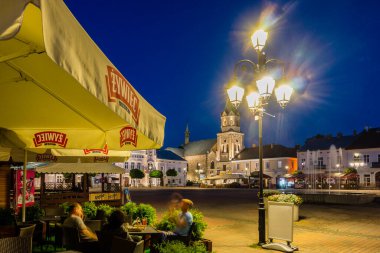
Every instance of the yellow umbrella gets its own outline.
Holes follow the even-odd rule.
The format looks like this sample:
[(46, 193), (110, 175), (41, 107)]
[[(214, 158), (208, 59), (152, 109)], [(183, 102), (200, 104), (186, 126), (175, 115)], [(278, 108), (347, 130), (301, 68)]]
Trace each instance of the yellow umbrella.
[(131, 85), (95, 44), (83, 29), (62, 1), (42, 0), (38, 1), (18, 0), (2, 0), (0, 11), (0, 94), (0, 145), (4, 147), (20, 147), (26, 150), (54, 148), (83, 149), (95, 149), (107, 145), (112, 150), (125, 150), (159, 148), (163, 145), (165, 117), (155, 110)]

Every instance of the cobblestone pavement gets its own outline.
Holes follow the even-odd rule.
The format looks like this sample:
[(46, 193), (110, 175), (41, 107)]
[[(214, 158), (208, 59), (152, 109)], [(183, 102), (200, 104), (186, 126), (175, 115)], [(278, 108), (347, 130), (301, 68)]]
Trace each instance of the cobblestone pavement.
[[(153, 204), (158, 210), (159, 215), (166, 209), (165, 203), (170, 193), (175, 191), (180, 193), (185, 197), (192, 199), (198, 208), (204, 213), (208, 226), (204, 237), (212, 240), (214, 252), (220, 253), (269, 252), (275, 252), (264, 250), (254, 245), (258, 242), (256, 191), (245, 189), (199, 190), (178, 189), (174, 190), (167, 190), (137, 191), (133, 190), (132, 195), (135, 201)], [(293, 245), (299, 247), (299, 252), (348, 253), (357, 252), (380, 253), (380, 202), (366, 205), (355, 206), (343, 205), (321, 205), (303, 204), (300, 208), (300, 221), (294, 223), (294, 240)]]

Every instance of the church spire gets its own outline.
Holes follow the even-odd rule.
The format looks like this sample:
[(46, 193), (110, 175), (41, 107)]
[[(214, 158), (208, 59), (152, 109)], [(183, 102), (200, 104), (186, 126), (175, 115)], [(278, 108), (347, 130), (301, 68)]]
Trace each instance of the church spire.
[(190, 133), (188, 125), (188, 124), (187, 122), (185, 133), (185, 144), (184, 142), (185, 145), (189, 143), (190, 137)]

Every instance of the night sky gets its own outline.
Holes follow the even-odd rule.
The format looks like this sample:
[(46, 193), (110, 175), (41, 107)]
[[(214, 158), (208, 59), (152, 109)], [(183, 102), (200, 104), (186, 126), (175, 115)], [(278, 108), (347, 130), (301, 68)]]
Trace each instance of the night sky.
[[(267, 110), (277, 118), (266, 117), (264, 121), (264, 143), (277, 143), (291, 146), (304, 143), (305, 139), (317, 134), (351, 134), (354, 129), (361, 131), (365, 126), (374, 127), (380, 126), (380, 14), (380, 1), (352, 1), (348, 0), (334, 1), (299, 1), (205, 0), (178, 1), (156, 0), (135, 1), (65, 0), (66, 4), (95, 42), (128, 80), (157, 110), (167, 117), (164, 146), (178, 146), (183, 143), (185, 126), (189, 123), (191, 141), (215, 137), (220, 130), (220, 114), (224, 109), (226, 84), (231, 80), (235, 63), (242, 59), (256, 60), (256, 55), (251, 46), (250, 35), (259, 24), (267, 29), (269, 36), (265, 50), (269, 58), (277, 58), (287, 62), (287, 78), (295, 89), (295, 93), (290, 104), (283, 110), (274, 102)], [(249, 146), (258, 142), (257, 124), (249, 114), (245, 101), (240, 108), (242, 129), (246, 135), (245, 144)]]

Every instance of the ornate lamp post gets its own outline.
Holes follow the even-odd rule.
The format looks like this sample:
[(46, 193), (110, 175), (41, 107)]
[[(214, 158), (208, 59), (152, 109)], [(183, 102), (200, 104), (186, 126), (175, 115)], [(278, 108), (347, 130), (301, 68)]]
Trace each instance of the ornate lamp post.
[[(258, 224), (259, 236), (259, 240), (258, 245), (262, 245), (266, 243), (265, 226), (265, 212), (263, 194), (263, 155), (262, 132), (263, 115), (265, 114), (273, 116), (265, 112), (265, 107), (269, 102), (274, 90), (279, 105), (283, 108), (287, 105), (293, 92), (293, 88), (286, 84), (278, 85), (276, 88), (276, 82), (266, 71), (267, 64), (271, 62), (276, 62), (284, 65), (281, 61), (274, 59), (267, 60), (265, 52), (263, 50), (265, 46), (268, 34), (268, 33), (263, 30), (258, 30), (251, 36), (253, 47), (257, 53), (257, 64), (250, 60), (241, 60), (236, 64), (234, 73), (236, 77), (238, 67), (244, 64), (248, 64), (252, 66), (254, 71), (254, 77), (256, 81), (255, 91), (246, 96), (248, 107), (253, 115), (255, 120), (258, 120), (259, 130), (259, 206), (258, 210), (259, 220)], [(237, 108), (243, 100), (244, 94), (244, 89), (237, 84), (228, 89), (227, 92), (229, 99), (233, 105)]]

